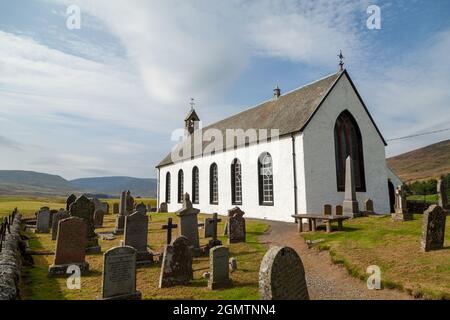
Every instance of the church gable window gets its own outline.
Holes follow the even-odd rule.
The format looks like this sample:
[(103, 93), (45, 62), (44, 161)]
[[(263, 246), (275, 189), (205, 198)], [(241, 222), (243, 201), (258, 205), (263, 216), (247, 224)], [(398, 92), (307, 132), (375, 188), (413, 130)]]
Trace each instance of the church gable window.
[(258, 159), (258, 171), (259, 193), (259, 201), (260, 205), (273, 205), (274, 203), (273, 175), (273, 167), (272, 158), (269, 153), (263, 153)]
[(235, 205), (242, 205), (242, 174), (241, 163), (238, 159), (234, 159), (231, 165), (231, 184), (232, 204)]
[(199, 202), (199, 171), (198, 167), (195, 166), (192, 171), (192, 200), (194, 204), (198, 204)]
[(356, 192), (366, 192), (364, 167), (364, 163), (361, 133), (356, 121), (349, 111), (343, 111), (337, 119), (334, 130), (335, 148), (336, 175), (337, 177), (337, 190), (341, 192), (345, 191), (345, 166), (346, 158), (350, 155), (353, 162)]
[(166, 197), (165, 201), (166, 203), (170, 203), (171, 199), (171, 193), (170, 195), (171, 187), (171, 177), (170, 172), (167, 172), (166, 175), (166, 189), (165, 191)]
[(213, 163), (210, 167), (210, 203), (213, 204), (217, 205), (219, 200), (218, 189), (218, 168), (216, 163)]

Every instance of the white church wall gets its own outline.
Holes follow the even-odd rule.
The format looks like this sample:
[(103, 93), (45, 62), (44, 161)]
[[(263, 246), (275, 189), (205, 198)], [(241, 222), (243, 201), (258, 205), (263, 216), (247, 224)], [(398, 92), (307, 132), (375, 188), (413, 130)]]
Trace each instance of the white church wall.
[[(194, 204), (195, 207), (200, 209), (202, 213), (212, 213), (216, 212), (221, 215), (226, 215), (228, 210), (234, 207), (231, 197), (231, 163), (236, 157), (241, 161), (242, 169), (242, 205), (238, 205), (246, 213), (246, 217), (274, 220), (293, 221), (291, 216), (294, 212), (294, 186), (293, 177), (292, 144), (291, 136), (281, 138), (277, 141), (267, 142), (216, 154), (178, 163), (160, 168), (159, 199), (160, 203), (165, 201), (165, 178), (168, 170), (171, 174), (171, 201), (168, 205), (169, 212), (174, 212), (183, 206), (177, 202), (178, 180), (177, 176), (180, 169), (184, 170), (184, 192), (188, 192), (192, 196), (192, 170), (195, 165), (199, 168), (200, 194), (199, 204)], [(258, 157), (264, 152), (268, 152), (272, 155), (274, 186), (274, 206), (259, 206), (258, 177)], [(210, 165), (215, 162), (218, 166), (219, 180), (219, 205), (210, 204), (209, 185), (209, 175)], [(302, 170), (300, 166), (303, 158), (301, 140), (296, 139), (297, 151), (299, 153), (297, 170)], [(304, 205), (306, 201), (299, 201)]]
[(388, 192), (385, 155), (385, 146), (368, 115), (353, 89), (347, 77), (343, 76), (336, 85), (303, 132), (304, 158), (305, 166), (306, 212), (311, 214), (322, 213), (324, 204), (328, 203), (334, 206), (341, 204), (344, 198), (344, 192), (337, 192), (334, 137), (334, 128), (336, 119), (344, 110), (348, 110), (356, 120), (359, 126), (362, 138), (366, 186), (366, 192), (357, 192), (357, 198), (361, 210), (365, 200), (371, 198), (374, 202), (374, 210), (379, 213), (386, 213), (390, 212)]
[(386, 167), (387, 175), (388, 179), (393, 183), (395, 189), (396, 188), (402, 185), (403, 183), (399, 177), (388, 167)]

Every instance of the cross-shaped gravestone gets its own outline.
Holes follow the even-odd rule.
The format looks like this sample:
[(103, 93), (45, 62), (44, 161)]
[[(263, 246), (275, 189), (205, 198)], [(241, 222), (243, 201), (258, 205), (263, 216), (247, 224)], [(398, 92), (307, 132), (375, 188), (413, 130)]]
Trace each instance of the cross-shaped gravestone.
[[(217, 239), (217, 227), (218, 223), (222, 221), (222, 220), (218, 218), (218, 214), (217, 213), (213, 213), (213, 217), (206, 220), (205, 219), (205, 223), (208, 223), (212, 230), (211, 229), (211, 234), (212, 238), (208, 243), (207, 247), (207, 251), (212, 248), (218, 246), (222, 245), (221, 241)], [(205, 229), (207, 229), (207, 227), (205, 224)]]
[(168, 223), (162, 226), (163, 231), (164, 230), (167, 230), (167, 244), (170, 244), (172, 239), (172, 229), (174, 229), (178, 227), (178, 225), (172, 223), (172, 218), (168, 218)]

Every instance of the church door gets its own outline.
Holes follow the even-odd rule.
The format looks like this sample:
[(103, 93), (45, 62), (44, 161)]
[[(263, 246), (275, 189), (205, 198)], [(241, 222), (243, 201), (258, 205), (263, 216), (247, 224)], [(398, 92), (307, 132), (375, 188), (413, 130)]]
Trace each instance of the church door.
[(390, 212), (393, 213), (395, 212), (395, 189), (393, 184), (389, 179), (388, 182), (389, 196), (390, 208)]

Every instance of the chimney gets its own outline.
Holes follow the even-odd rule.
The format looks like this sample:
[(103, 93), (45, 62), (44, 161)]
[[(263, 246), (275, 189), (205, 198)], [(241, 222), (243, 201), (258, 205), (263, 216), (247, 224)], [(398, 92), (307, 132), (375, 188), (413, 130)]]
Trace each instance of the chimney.
[(277, 85), (275, 89), (273, 90), (274, 92), (274, 99), (278, 99), (279, 98), (281, 94), (281, 90), (278, 85)]

